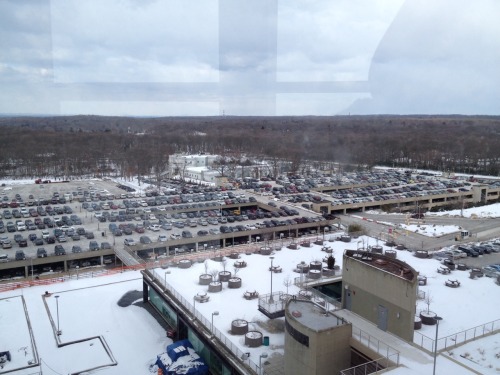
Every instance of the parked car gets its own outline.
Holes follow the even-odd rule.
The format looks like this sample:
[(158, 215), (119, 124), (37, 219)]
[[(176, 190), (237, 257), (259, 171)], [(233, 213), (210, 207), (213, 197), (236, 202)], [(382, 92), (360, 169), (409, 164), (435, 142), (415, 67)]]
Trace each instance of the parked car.
[(81, 246), (77, 245), (73, 245), (72, 248), (72, 253), (81, 253), (82, 251), (82, 250)]
[(25, 260), (26, 258), (25, 254), (23, 250), (17, 250), (15, 254), (15, 260), (19, 261), (20, 260)]
[(491, 265), (490, 266), (486, 266), (482, 267), (482, 270), (485, 276), (490, 277), (498, 277), (500, 274), (500, 267), (498, 267), (498, 268)]
[(141, 236), (140, 239), (140, 243), (145, 244), (151, 244), (152, 242), (152, 240), (147, 236)]
[(91, 251), (95, 251), (99, 250), (99, 245), (97, 241), (90, 241), (89, 244), (89, 250)]
[(125, 238), (124, 240), (124, 244), (127, 246), (135, 246), (136, 244), (135, 240), (132, 238)]
[(160, 231), (160, 226), (157, 224), (153, 224), (149, 226), (149, 230), (157, 232), (158, 231)]
[(167, 240), (167, 236), (162, 234), (158, 236), (158, 241), (161, 242), (166, 242)]
[(66, 252), (63, 246), (58, 244), (59, 245), (55, 245), (54, 249), (55, 253), (56, 256), (65, 255), (66, 253)]
[(38, 258), (42, 258), (47, 257), (47, 251), (43, 248), (38, 248), (37, 251), (37, 256)]
[(467, 254), (467, 256), (476, 257), (480, 256), (479, 255), (479, 253), (471, 248), (466, 246), (459, 246), (459, 250), (460, 250)]

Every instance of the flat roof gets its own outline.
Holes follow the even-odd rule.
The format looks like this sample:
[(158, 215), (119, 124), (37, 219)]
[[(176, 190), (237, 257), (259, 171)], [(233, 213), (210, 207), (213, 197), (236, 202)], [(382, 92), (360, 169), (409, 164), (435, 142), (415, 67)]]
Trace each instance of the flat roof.
[(353, 250), (345, 250), (344, 256), (348, 257), (390, 273), (394, 275), (410, 281), (416, 280), (418, 272), (410, 266), (410, 265), (395, 258), (381, 254), (372, 252)]
[(330, 312), (325, 312), (325, 308), (310, 301), (291, 299), (287, 306), (288, 313), (297, 321), (311, 330), (320, 331), (349, 323), (342, 318), (337, 316)]

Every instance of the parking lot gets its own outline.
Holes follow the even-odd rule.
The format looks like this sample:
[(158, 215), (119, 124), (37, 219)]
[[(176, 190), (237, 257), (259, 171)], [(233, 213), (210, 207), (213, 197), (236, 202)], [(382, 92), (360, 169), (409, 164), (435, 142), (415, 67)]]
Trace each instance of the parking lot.
[[(265, 240), (265, 235), (258, 235), (261, 229), (281, 227), (283, 237), (306, 234), (308, 230), (292, 231), (291, 227), (301, 223), (320, 227), (323, 218), (306, 210), (269, 201), (244, 191), (223, 191), (213, 188), (190, 186), (160, 194), (153, 192), (140, 194), (124, 186), (118, 187), (115, 182), (95, 180), (60, 183), (33, 184), (4, 187), (2, 193), (2, 218), (0, 225), (2, 248), (0, 252), (0, 271), (3, 278), (13, 277), (12, 272), (1, 270), (11, 268), (17, 262), (24, 261), (28, 268), (28, 274), (36, 275), (55, 269), (61, 271), (64, 267), (57, 257), (70, 255), (68, 268), (85, 267), (105, 264), (116, 265), (113, 249), (126, 248), (146, 257), (168, 255), (168, 250), (177, 252), (190, 251), (198, 244), (204, 250), (225, 245), (234, 245), (249, 241)], [(229, 243), (222, 242), (220, 237), (231, 238)], [(15, 274), (23, 273), (22, 267)]]

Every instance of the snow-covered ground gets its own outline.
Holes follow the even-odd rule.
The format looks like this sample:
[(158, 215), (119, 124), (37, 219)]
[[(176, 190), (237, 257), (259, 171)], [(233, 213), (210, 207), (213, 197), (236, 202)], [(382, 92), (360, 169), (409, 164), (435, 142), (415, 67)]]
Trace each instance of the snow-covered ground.
[[(97, 278), (85, 278), (26, 289), (18, 289), (0, 294), (0, 352), (9, 350), (13, 358), (0, 372), (27, 365), (38, 359), (42, 366), (16, 371), (16, 375), (25, 375), (42, 370), (44, 374), (66, 374), (101, 366), (105, 367), (92, 371), (104, 374), (146, 374), (154, 372), (153, 363), (171, 341), (158, 323), (140, 304), (142, 289), (141, 274), (135, 270), (115, 275)], [(269, 256), (242, 254), (240, 259), (249, 264), (236, 275), (242, 279), (242, 288), (229, 290), (226, 285), (220, 293), (210, 293), (210, 302), (196, 304), (197, 316), (208, 324), (212, 319), (215, 328), (230, 339), (245, 352), (251, 352), (250, 360), (257, 362), (260, 355), (283, 352), (283, 334), (268, 330), (267, 318), (257, 310), (257, 300), (246, 301), (242, 296), (245, 291), (256, 291), (262, 295), (270, 292), (271, 274), (268, 270), (271, 263)], [(427, 277), (427, 285), (420, 288), (431, 300), (430, 309), (443, 318), (439, 326), (440, 346), (446, 337), (500, 318), (496, 303), (500, 296), (500, 287), (487, 277), (471, 280), (467, 271), (454, 271), (449, 276), (435, 272), (440, 265), (436, 259), (418, 259), (406, 251), (398, 251), (397, 256)], [(437, 360), (437, 373), (447, 373), (447, 368), (456, 375), (472, 373), (468, 369), (452, 367), (446, 355), (482, 374), (500, 374), (500, 334), (495, 334), (442, 353)], [(274, 291), (297, 293), (299, 289), (286, 281), (300, 276), (292, 271), (298, 263), (325, 259), (326, 255), (318, 245), (298, 250), (283, 249), (274, 253), (273, 265), (282, 266), (283, 272), (272, 274)], [(194, 263), (190, 269), (170, 268), (168, 273), (162, 268), (154, 269), (160, 279), (165, 279), (190, 303), (198, 292), (206, 292), (206, 288), (198, 284), (198, 276), (205, 271), (205, 263)], [(241, 337), (231, 336), (228, 332), (234, 319), (244, 319), (270, 339), (270, 345), (251, 349), (244, 346)], [(408, 360), (401, 367), (390, 372), (396, 374), (413, 374), (432, 373), (432, 364)], [(464, 210), (464, 215), (475, 215), (479, 217), (500, 217), (500, 204)], [(338, 265), (342, 268), (342, 254), (345, 249), (357, 249), (356, 243), (329, 242)], [(415, 335), (415, 342), (433, 340), (436, 326), (424, 326)], [(433, 236), (437, 231), (444, 232), (446, 227), (426, 225), (425, 231), (421, 225), (419, 230)], [(80, 341), (58, 348), (55, 333), (58, 319), (62, 335), (58, 338), (62, 344), (75, 340)], [(222, 270), (222, 263), (208, 260), (207, 270)], [(447, 288), (444, 283), (451, 278), (461, 283), (460, 288)], [(361, 237), (362, 246), (375, 245), (376, 239)], [(139, 187), (136, 181), (119, 181), (137, 189), (145, 189), (144, 183)], [(417, 312), (428, 309), (424, 299), (418, 301)], [(128, 302), (123, 308), (117, 304), (124, 295), (128, 295)], [(228, 260), (227, 270), (234, 272), (233, 260)], [(5, 181), (6, 187), (19, 182)], [(108, 367), (116, 359), (117, 365)], [(43, 298), (46, 291), (51, 295)], [(21, 296), (26, 302), (25, 310)]]
[[(432, 212), (426, 212), (425, 215), (437, 217), (442, 216), (453, 217), (453, 216), (457, 217), (476, 218), (496, 218), (500, 217), (500, 203), (496, 203), (477, 207), (466, 208), (462, 210), (460, 209), (446, 211)], [(366, 210), (366, 213), (390, 215), (402, 215), (398, 213), (387, 213), (383, 211), (379, 210)]]
[[(57, 306), (55, 295), (59, 296), (59, 318), (62, 342), (102, 336), (118, 365), (99, 369), (102, 374), (149, 373), (151, 365), (171, 341), (166, 337), (165, 332), (144, 308), (134, 305), (120, 307), (117, 302), (128, 292), (142, 290), (142, 283), (138, 271), (129, 271), (117, 275), (98, 278), (87, 278), (3, 293), (0, 298), (0, 351), (9, 350), (14, 358), (4, 369), (25, 365), (35, 357), (32, 351), (28, 324), (23, 312), (20, 295), (26, 299), (27, 314), (44, 373), (70, 373), (111, 363), (112, 359), (105, 351), (105, 346), (95, 339), (58, 348), (53, 331), (57, 325)], [(271, 274), (268, 270), (271, 263), (270, 256), (242, 254), (240, 260), (247, 261), (247, 267), (241, 269), (236, 275), (242, 279), (242, 288), (229, 290), (226, 284), (220, 293), (209, 293), (210, 299), (208, 303), (196, 303), (197, 317), (210, 326), (214, 311), (220, 312), (213, 316), (214, 327), (245, 352), (251, 352), (250, 359), (257, 360), (262, 353), (283, 352), (283, 334), (268, 330), (268, 319), (257, 310), (257, 300), (248, 301), (242, 297), (245, 291), (256, 291), (262, 295), (270, 292)], [(398, 251), (398, 258), (410, 264), (423, 275), (427, 276), (428, 284), (420, 289), (431, 297), (430, 309), (444, 319), (439, 326), (439, 337), (444, 337), (500, 318), (496, 305), (500, 295), (500, 287), (487, 277), (471, 280), (467, 271), (453, 271), (451, 275), (443, 275), (436, 272), (440, 264), (437, 260), (416, 258), (408, 251)], [(480, 373), (497, 373), (500, 366), (498, 343), (500, 335), (487, 337), (450, 351), (455, 359), (470, 367), (477, 366)], [(283, 249), (274, 253), (273, 265), (282, 267), (283, 273), (273, 273), (273, 291), (287, 292), (286, 280), (299, 276), (294, 270), (298, 263), (322, 260), (326, 255), (318, 245), (298, 250)], [(171, 285), (191, 304), (196, 294), (206, 292), (207, 287), (199, 285), (198, 276), (205, 272), (205, 263), (194, 263), (191, 268), (154, 269), (160, 279)], [(236, 319), (243, 319), (251, 323), (251, 329), (259, 330), (269, 337), (270, 345), (253, 348), (244, 347), (243, 337), (229, 334), (231, 322)], [(429, 366), (405, 361), (403, 367), (393, 371), (398, 374), (430, 372)], [(332, 248), (338, 265), (342, 266), (343, 250), (355, 248), (354, 243), (327, 242)], [(415, 336), (415, 341), (435, 338), (435, 326), (424, 326)], [(454, 290), (443, 285), (448, 279), (457, 279), (462, 285)], [(222, 270), (222, 263), (208, 260), (207, 270)], [(438, 361), (439, 373), (444, 373), (448, 362), (441, 356)], [(417, 312), (427, 309), (426, 301), (418, 300)], [(141, 293), (132, 294), (129, 303), (141, 300)], [(233, 259), (228, 259), (227, 270), (234, 272)], [(375, 239), (363, 238), (365, 245), (375, 245)], [(298, 293), (298, 288), (292, 285), (288, 287), (288, 293)], [(51, 296), (43, 298), (46, 290)], [(44, 299), (49, 310), (45, 310)]]
[(489, 205), (469, 208), (461, 210), (460, 209), (440, 212), (429, 212), (425, 215), (434, 216), (461, 216), (469, 218), (496, 218), (500, 217), (500, 203), (497, 203)]
[(448, 234), (455, 233), (460, 231), (460, 226), (448, 225), (422, 224), (411, 224), (407, 225), (405, 224), (401, 224), (400, 227), (403, 231), (407, 231), (417, 233), (425, 236), (432, 237), (439, 237)]

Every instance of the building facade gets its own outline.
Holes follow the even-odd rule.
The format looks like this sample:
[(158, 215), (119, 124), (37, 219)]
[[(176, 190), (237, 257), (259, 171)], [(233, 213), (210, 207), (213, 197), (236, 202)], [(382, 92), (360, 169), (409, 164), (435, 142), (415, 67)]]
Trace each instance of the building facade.
[(326, 312), (324, 308), (308, 300), (291, 299), (287, 304), (285, 311), (285, 349), (284, 374), (311, 374), (322, 375), (337, 374), (342, 370), (350, 367), (351, 357), (350, 339), (352, 335), (352, 325), (341, 318), (330, 312)]
[(389, 256), (371, 252), (346, 250), (343, 257), (343, 293), (342, 304), (344, 308), (353, 312), (376, 325), (380, 329), (394, 334), (409, 342), (413, 341), (414, 325), (418, 287), (418, 272), (405, 263)]

